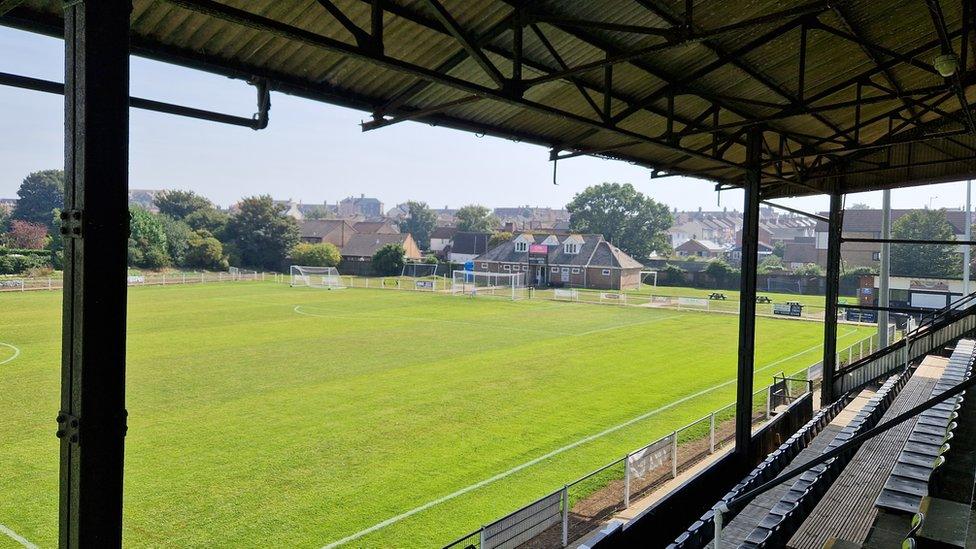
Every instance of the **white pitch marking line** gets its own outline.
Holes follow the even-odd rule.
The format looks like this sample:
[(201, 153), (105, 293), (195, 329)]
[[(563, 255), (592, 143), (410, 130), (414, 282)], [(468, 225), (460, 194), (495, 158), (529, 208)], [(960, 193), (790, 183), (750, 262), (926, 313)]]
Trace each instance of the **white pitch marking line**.
[[(515, 467), (436, 499), (410, 510), (385, 520), (365, 529), (324, 546), (322, 549), (332, 549), (386, 527), (439, 504), (465, 494), (513, 474), (540, 462), (612, 433), (683, 403), (736, 382), (737, 378), (733, 379), (686, 396), (600, 432), (583, 438), (519, 465)], [(810, 348), (766, 365), (753, 371), (760, 372), (820, 348), (823, 344), (818, 344)], [(856, 332), (855, 328), (840, 337), (844, 338)]]
[(11, 344), (0, 342), (0, 346), (4, 346), (9, 348), (13, 350), (14, 354), (6, 359), (0, 361), (0, 365), (2, 365), (12, 361), (18, 357), (20, 353), (20, 349), (15, 346)]
[(38, 546), (32, 543), (9, 528), (2, 524), (0, 524), (0, 532), (17, 542), (24, 547), (28, 549), (39, 549)]

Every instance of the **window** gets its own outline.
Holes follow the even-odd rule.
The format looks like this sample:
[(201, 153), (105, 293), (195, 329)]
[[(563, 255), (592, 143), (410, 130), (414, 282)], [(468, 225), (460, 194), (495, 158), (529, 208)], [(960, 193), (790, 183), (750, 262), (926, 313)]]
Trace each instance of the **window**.
[(877, 252), (872, 252), (872, 260), (879, 261), (880, 261), (880, 252), (875, 251)]
[(569, 272), (569, 268), (567, 267), (563, 267), (561, 270), (562, 273), (564, 274), (568, 274)]
[(557, 267), (551, 267), (551, 272), (555, 273), (559, 272), (559, 268)]
[(525, 252), (528, 250), (528, 246), (527, 242), (523, 241), (520, 241), (515, 243), (515, 251), (518, 252)]
[(611, 271), (609, 270), (611, 269), (603, 269), (602, 271), (602, 275), (605, 276), (610, 276)]
[(528, 266), (526, 265), (522, 265), (521, 268), (522, 271), (527, 272), (528, 270)]
[(503, 270), (505, 271), (509, 271), (511, 270), (511, 266), (507, 264), (503, 266)]
[(580, 273), (580, 269), (578, 268), (572, 268), (572, 274), (578, 274)]
[(488, 267), (488, 263), (481, 263), (481, 268), (483, 269), (487, 269)]
[(577, 254), (579, 247), (577, 243), (573, 242), (574, 243), (566, 243), (564, 246), (564, 252), (567, 254)]

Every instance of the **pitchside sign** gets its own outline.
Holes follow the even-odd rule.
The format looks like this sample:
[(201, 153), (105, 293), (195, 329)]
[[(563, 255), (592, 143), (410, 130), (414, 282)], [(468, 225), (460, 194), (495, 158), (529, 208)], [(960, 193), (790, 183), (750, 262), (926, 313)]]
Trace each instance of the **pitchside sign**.
[(631, 475), (637, 478), (643, 478), (646, 474), (655, 469), (662, 466), (670, 459), (671, 453), (671, 437), (666, 437), (640, 450), (629, 455), (627, 459), (627, 465), (630, 469)]
[(541, 244), (533, 244), (529, 246), (529, 252), (528, 263), (536, 265), (543, 265), (547, 264), (548, 254), (548, 246)]
[(779, 315), (801, 317), (802, 315), (802, 304), (795, 302), (789, 302), (787, 303), (775, 303), (773, 306), (773, 313)]
[(422, 281), (416, 281), (416, 289), (427, 289), (434, 290), (434, 281), (420, 280)]

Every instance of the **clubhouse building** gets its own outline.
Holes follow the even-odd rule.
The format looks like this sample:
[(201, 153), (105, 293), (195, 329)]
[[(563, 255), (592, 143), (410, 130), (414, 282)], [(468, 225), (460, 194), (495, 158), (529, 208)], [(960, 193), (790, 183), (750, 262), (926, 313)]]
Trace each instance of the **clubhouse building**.
[(524, 272), (526, 285), (540, 287), (570, 287), (613, 290), (637, 289), (640, 285), (642, 264), (605, 240), (601, 234), (574, 234), (566, 235), (521, 233), (509, 241), (500, 244), (474, 259), (475, 269), (481, 271), (505, 273)]

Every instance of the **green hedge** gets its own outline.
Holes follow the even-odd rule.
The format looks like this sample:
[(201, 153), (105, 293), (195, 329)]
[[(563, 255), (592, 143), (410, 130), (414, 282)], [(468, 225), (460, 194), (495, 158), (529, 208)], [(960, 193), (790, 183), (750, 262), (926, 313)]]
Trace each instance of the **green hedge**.
[(44, 252), (42, 253), (18, 254), (10, 253), (0, 253), (0, 274), (18, 274), (33, 268), (43, 268), (52, 266), (51, 257), (51, 252), (47, 250), (26, 250), (30, 252)]
[(42, 257), (49, 258), (51, 254), (51, 251), (46, 249), (23, 249), (0, 247), (0, 256), (17, 255)]

